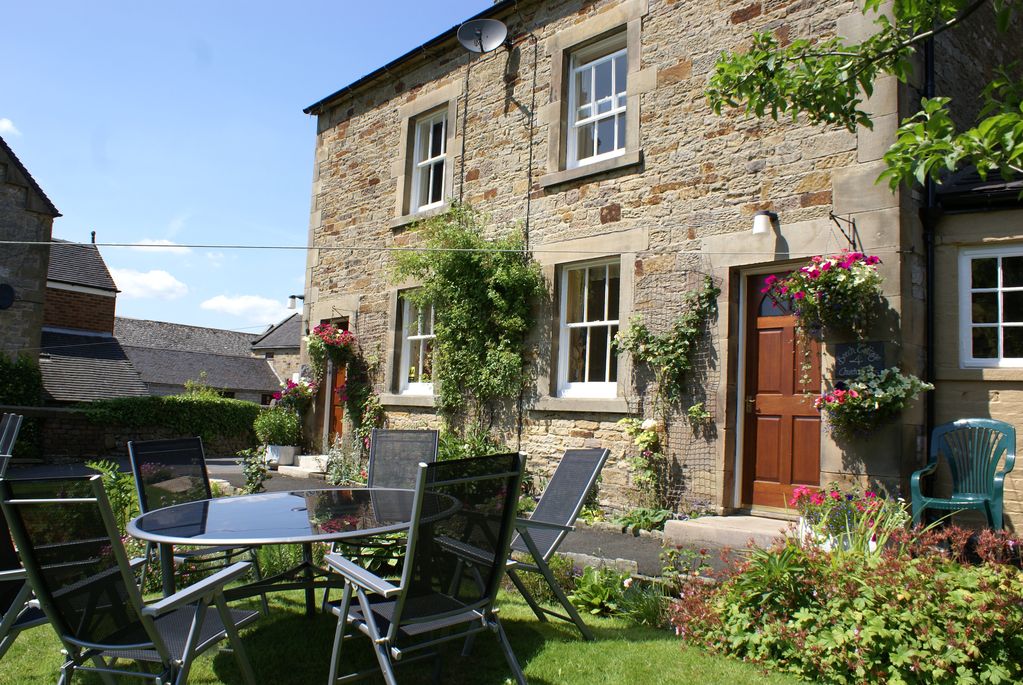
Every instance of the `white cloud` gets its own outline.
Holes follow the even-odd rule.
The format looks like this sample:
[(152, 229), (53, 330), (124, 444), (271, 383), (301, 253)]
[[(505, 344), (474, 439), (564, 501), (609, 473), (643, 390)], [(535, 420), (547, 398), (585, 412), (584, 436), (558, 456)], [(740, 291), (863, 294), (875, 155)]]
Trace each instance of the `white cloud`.
[(18, 136), (22, 135), (19, 130), (9, 118), (0, 118), (0, 134), (8, 134)]
[(201, 303), (200, 308), (207, 310), (214, 311), (235, 316), (256, 324), (265, 324), (276, 323), (291, 313), (286, 307), (284, 303), (271, 299), (253, 295), (228, 296), (224, 295), (218, 295)]
[(149, 253), (164, 252), (178, 254), (186, 254), (192, 251), (190, 248), (179, 245), (170, 240), (164, 239), (142, 239), (133, 244), (133, 246), (127, 249), (144, 251)]
[(222, 267), (225, 259), (225, 253), (217, 251), (219, 252), (206, 252), (205, 256), (211, 268), (216, 268), (218, 269)]
[(170, 300), (186, 296), (189, 287), (164, 270), (154, 270), (142, 272), (131, 269), (116, 269), (111, 269), (111, 273), (122, 295), (129, 298), (150, 298)]

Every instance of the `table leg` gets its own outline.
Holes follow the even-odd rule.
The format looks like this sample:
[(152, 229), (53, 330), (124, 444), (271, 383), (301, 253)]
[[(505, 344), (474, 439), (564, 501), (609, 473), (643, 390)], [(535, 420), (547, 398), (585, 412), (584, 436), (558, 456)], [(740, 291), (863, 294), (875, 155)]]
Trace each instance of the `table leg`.
[(306, 577), (307, 584), (305, 591), (306, 615), (310, 617), (314, 615), (315, 611), (315, 594), (313, 584), (315, 582), (312, 552), (312, 543), (303, 543), (302, 547), (303, 551), (304, 572)]
[(173, 545), (167, 544), (160, 544), (160, 558), (163, 593), (165, 597), (174, 594), (175, 590), (173, 549)]

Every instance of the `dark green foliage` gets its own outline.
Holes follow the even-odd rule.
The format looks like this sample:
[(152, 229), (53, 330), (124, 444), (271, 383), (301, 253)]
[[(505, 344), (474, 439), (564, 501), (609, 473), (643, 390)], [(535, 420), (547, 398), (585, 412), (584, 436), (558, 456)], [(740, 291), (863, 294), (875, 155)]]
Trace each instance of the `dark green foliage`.
[(633, 317), (629, 327), (616, 336), (615, 345), (617, 349), (630, 352), (636, 361), (650, 365), (655, 374), (658, 384), (658, 393), (665, 401), (674, 402), (681, 398), (685, 390), (686, 376), (693, 367), (695, 355), (705, 331), (706, 323), (716, 314), (719, 289), (710, 277), (706, 277), (702, 289), (686, 294), (685, 311), (674, 323), (669, 331), (658, 335), (652, 334), (638, 317)]
[(274, 406), (261, 410), (253, 421), (253, 429), (258, 440), (263, 444), (288, 446), (289, 445), (300, 445), (302, 428), (301, 417), (295, 412), (282, 406)]
[[(566, 594), (570, 594), (575, 590), (576, 576), (571, 559), (563, 555), (555, 554), (548, 561), (548, 565), (559, 585)], [(529, 572), (519, 572), (518, 576), (529, 592), (535, 599), (542, 603), (549, 604), (554, 604), (558, 600), (541, 574)], [(528, 554), (521, 554), (522, 561), (526, 563), (532, 563), (532, 557)], [(506, 586), (511, 586), (510, 581), (506, 581)]]
[(438, 439), (438, 453), (437, 460), (442, 461), (503, 453), (514, 451), (492, 437), (486, 429), (476, 426), (470, 426), (462, 437), (450, 430), (441, 430)]
[[(37, 363), (30, 358), (23, 356), (13, 360), (4, 354), (0, 354), (0, 405), (23, 406), (38, 406), (42, 404), (42, 377)], [(14, 457), (38, 457), (40, 453), (40, 437), (38, 421), (27, 417), (22, 424), (14, 451)]]
[(267, 467), (263, 450), (259, 448), (249, 448), (238, 453), (245, 482), (244, 490), (245, 494), (255, 494), (263, 491), (265, 482), (269, 477), (269, 471)]
[(163, 427), (181, 435), (200, 435), (205, 442), (212, 442), (217, 436), (234, 437), (245, 437), (255, 442), (252, 425), (261, 408), (254, 403), (203, 394), (154, 397), (135, 397), (96, 401), (78, 406), (86, 416), (95, 423), (133, 428)]
[(642, 530), (650, 531), (655, 530), (663, 530), (665, 524), (671, 517), (671, 511), (664, 509), (638, 507), (629, 511), (616, 519), (615, 523), (623, 527), (623, 531), (628, 530), (635, 534)]
[(128, 522), (139, 514), (136, 488), (134, 478), (130, 473), (121, 472), (117, 463), (110, 460), (85, 462), (87, 467), (101, 474), (102, 483), (116, 521), (123, 538), (126, 534), (126, 527)]
[(436, 392), (441, 410), (450, 422), (456, 415), (467, 418), (476, 425), (486, 424), (498, 401), (516, 398), (526, 382), (529, 355), (524, 343), (534, 324), (534, 304), (546, 293), (538, 265), (525, 254), (522, 236), (517, 233), (495, 240), (487, 240), (482, 235), (483, 218), (467, 206), (455, 204), (449, 212), (418, 225), (419, 244), (427, 250), (402, 252), (396, 255), (395, 280), (416, 279), (422, 286), (405, 295), (420, 307), (434, 304), (435, 364)]
[(574, 590), (569, 596), (569, 600), (579, 609), (592, 615), (607, 616), (618, 614), (627, 587), (626, 582), (629, 578), (629, 574), (620, 572), (612, 568), (587, 566), (576, 580)]

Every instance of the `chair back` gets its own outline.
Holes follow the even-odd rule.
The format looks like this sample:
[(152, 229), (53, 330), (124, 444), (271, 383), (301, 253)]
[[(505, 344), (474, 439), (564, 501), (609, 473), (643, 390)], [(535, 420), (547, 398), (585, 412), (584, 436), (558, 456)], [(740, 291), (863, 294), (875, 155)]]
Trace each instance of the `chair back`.
[(144, 513), (167, 506), (213, 498), (206, 466), (201, 437), (179, 439), (144, 441), (133, 441), (128, 443), (129, 455), (139, 497), (140, 510)]
[(10, 413), (4, 413), (0, 418), (0, 477), (3, 477), (10, 458), (13, 453), (14, 448), (23, 419), (21, 415)]
[(411, 488), (415, 486), (418, 463), (432, 463), (436, 461), (438, 450), (438, 432), (434, 430), (403, 430), (373, 429), (371, 436), (367, 486), (372, 487)]
[[(20, 569), (21, 567), (19, 559), (11, 538), (9, 528), (5, 517), (0, 512), (0, 572)], [(11, 606), (25, 581), (20, 579), (10, 581), (0, 581), (0, 620), (4, 616)]]
[[(609, 455), (609, 450), (603, 448), (567, 449), (530, 517), (532, 520), (564, 526), (570, 526), (574, 524)], [(566, 535), (565, 531), (534, 528), (529, 531), (531, 537), (545, 562)], [(511, 546), (513, 550), (528, 553), (528, 548), (520, 536), (516, 535)]]
[(0, 481), (0, 502), (33, 589), (43, 609), (63, 640), (79, 645), (102, 644), (128, 646), (153, 644), (140, 622), (141, 596), (134, 585), (126, 556), (99, 475), (86, 479), (76, 478)]
[(1004, 455), (1004, 472), (1009, 472), (1014, 468), (1016, 436), (1014, 426), (1001, 421), (977, 418), (959, 420), (936, 427), (933, 432), (930, 449), (930, 462), (934, 463), (943, 455), (951, 471), (953, 494), (993, 495), (995, 474)]
[[(518, 453), (511, 453), (437, 462), (422, 467), (417, 482), (417, 503), (414, 508), (401, 584), (402, 591), (394, 610), (395, 617), (389, 630), (391, 640), (395, 636), (398, 624), (426, 622), (474, 609), (484, 609), (492, 604), (499, 588), (513, 530), (524, 461)], [(438, 493), (455, 498), (461, 504), (455, 514), (439, 520), (432, 520), (421, 511), (424, 491)]]

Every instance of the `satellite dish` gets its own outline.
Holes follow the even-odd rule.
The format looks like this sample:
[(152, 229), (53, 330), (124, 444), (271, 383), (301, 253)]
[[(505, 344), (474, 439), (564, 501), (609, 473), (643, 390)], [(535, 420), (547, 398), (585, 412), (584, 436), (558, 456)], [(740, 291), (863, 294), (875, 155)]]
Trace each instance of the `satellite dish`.
[(464, 23), (459, 28), (456, 35), (458, 40), (462, 46), (471, 52), (478, 53), (487, 53), (499, 47), (504, 43), (507, 36), (507, 27), (500, 21), (493, 19), (476, 19)]

